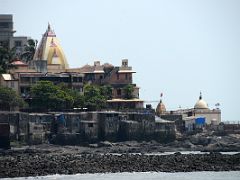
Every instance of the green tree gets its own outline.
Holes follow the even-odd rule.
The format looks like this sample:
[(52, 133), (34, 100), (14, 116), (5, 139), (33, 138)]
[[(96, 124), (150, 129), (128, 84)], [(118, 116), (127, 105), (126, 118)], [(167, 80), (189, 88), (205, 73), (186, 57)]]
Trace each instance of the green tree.
[(74, 102), (73, 103), (73, 107), (78, 108), (84, 108), (85, 106), (85, 100), (84, 95), (80, 92), (74, 89), (68, 88), (66, 84), (62, 83), (58, 84), (58, 87), (62, 90), (66, 92), (68, 94), (73, 97)]
[(123, 88), (124, 96), (125, 99), (132, 99), (133, 97), (133, 93), (134, 89), (133, 85), (129, 84), (127, 85)]
[(85, 103), (86, 105), (85, 100), (85, 96), (79, 93), (77, 93), (74, 97), (74, 102), (73, 107), (79, 108), (83, 108), (86, 106)]
[(100, 91), (100, 94), (106, 98), (108, 100), (112, 99), (112, 88), (113, 90), (112, 86), (108, 85), (103, 85), (105, 86), (101, 86), (99, 87)]
[(84, 92), (85, 106), (90, 110), (100, 110), (106, 107), (106, 98), (102, 95), (101, 94), (99, 87), (92, 85), (86, 85), (84, 88)]
[(22, 98), (12, 89), (7, 87), (4, 87), (0, 86), (0, 109), (3, 110), (15, 110), (16, 108), (20, 108), (26, 106), (26, 104)]
[(33, 99), (32, 104), (33, 108), (37, 108), (43, 110), (59, 110), (68, 109), (72, 108), (73, 102), (74, 102), (73, 97), (66, 92), (62, 90), (61, 89), (61, 88), (53, 84), (52, 82), (48, 81), (39, 81), (39, 82), (31, 87), (31, 95)]
[(11, 63), (17, 58), (16, 54), (16, 50), (17, 49), (13, 48), (10, 50), (7, 49), (3, 47), (0, 47), (0, 73), (6, 73), (9, 69), (10, 68), (12, 67)]
[(25, 62), (29, 62), (29, 61), (33, 60), (34, 55), (37, 47), (37, 40), (29, 39), (27, 43), (24, 48), (24, 52), (21, 54), (21, 59), (25, 61)]

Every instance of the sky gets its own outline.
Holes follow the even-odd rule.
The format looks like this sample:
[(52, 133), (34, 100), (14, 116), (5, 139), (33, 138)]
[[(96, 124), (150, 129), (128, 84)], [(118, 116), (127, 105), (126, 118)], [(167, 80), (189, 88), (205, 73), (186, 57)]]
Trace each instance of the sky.
[[(127, 58), (130, 64), (136, 72), (133, 79), (140, 88), (140, 98), (146, 101), (159, 101), (161, 92), (163, 95), (163, 102), (168, 110), (183, 108), (192, 108), (198, 99), (200, 91), (211, 109), (215, 107), (215, 103), (220, 103), (223, 121), (240, 121), (240, 0), (234, 0), (110, 0), (20, 0), (0, 0), (0, 14), (13, 14), (15, 34), (17, 36), (28, 36), (39, 41), (49, 22), (54, 30), (61, 43), (69, 63), (70, 67), (80, 67), (87, 64), (93, 64), (94, 61), (99, 60), (103, 63), (107, 62), (117, 66), (121, 65), (121, 60)], [(154, 108), (157, 103), (153, 103)]]

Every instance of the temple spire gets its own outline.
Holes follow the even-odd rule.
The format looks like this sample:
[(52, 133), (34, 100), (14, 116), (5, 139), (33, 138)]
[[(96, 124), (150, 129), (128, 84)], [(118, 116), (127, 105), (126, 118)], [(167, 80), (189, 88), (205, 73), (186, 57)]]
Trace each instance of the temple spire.
[(202, 99), (202, 92), (200, 91), (199, 101), (200, 100)]
[(162, 94), (161, 92), (160, 97), (160, 103), (162, 103), (163, 92)]
[(60, 68), (64, 70), (69, 68), (68, 64), (62, 48), (51, 26), (50, 27), (50, 23), (48, 23), (47, 29), (43, 36), (39, 45), (34, 56), (34, 59), (37, 59), (46, 60), (48, 65), (54, 64), (55, 65), (59, 65)]
[(48, 26), (47, 30), (50, 31), (51, 29), (50, 23), (48, 21)]

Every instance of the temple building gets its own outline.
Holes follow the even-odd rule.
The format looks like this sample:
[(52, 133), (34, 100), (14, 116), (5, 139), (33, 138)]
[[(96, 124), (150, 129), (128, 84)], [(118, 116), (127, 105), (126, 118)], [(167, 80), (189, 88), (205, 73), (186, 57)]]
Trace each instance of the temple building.
[(213, 109), (209, 109), (208, 105), (202, 98), (202, 93), (200, 93), (199, 99), (196, 103), (194, 107), (194, 111), (193, 109), (194, 115), (196, 117), (205, 117), (206, 123), (207, 124), (219, 124), (221, 121), (221, 110), (219, 108)]
[[(64, 83), (69, 88), (77, 90), (80, 92), (84, 92), (84, 84), (92, 84), (100, 86), (107, 85), (111, 86), (112, 90), (112, 99), (108, 100), (109, 107), (114, 109), (129, 108), (143, 108), (143, 100), (139, 99), (139, 87), (133, 83), (133, 74), (137, 72), (132, 70), (132, 67), (128, 65), (128, 59), (123, 59), (121, 66), (115, 66), (108, 63), (101, 64), (101, 61), (95, 61), (93, 65), (84, 65), (83, 67), (73, 68), (69, 68), (66, 56), (54, 31), (48, 23), (47, 29), (43, 35), (32, 60), (28, 62), (24, 62), (20, 59), (17, 59), (11, 64), (13, 68), (9, 70), (8, 73), (0, 75), (0, 85), (12, 88), (18, 92), (24, 99), (30, 98), (30, 87), (39, 81), (44, 80), (50, 81), (55, 84)], [(11, 17), (6, 16), (7, 20), (11, 21), (7, 25), (9, 25), (9, 31), (13, 34)], [(131, 85), (132, 91), (130, 98), (125, 89), (129, 85)], [(1, 22), (0, 24), (0, 31), (1, 29)], [(2, 25), (5, 25), (5, 21)]]
[(52, 30), (49, 23), (46, 31), (43, 35), (39, 45), (34, 56), (34, 60), (46, 60), (47, 62), (48, 67), (48, 71), (59, 70), (59, 71), (63, 71), (69, 67), (67, 60), (64, 54), (63, 50), (57, 37), (53, 29)]
[(181, 109), (169, 111), (166, 110), (165, 106), (162, 102), (162, 100), (161, 99), (156, 109), (156, 115), (165, 119), (176, 121), (180, 120), (184, 120), (187, 124), (189, 120), (190, 121), (194, 123), (197, 122), (198, 119), (202, 119), (204, 120), (204, 124), (213, 124), (215, 125), (220, 123), (221, 121), (221, 110), (218, 108), (211, 109), (209, 108), (207, 102), (202, 98), (202, 94), (200, 91), (200, 95), (199, 98), (195, 104), (193, 108), (187, 109)]

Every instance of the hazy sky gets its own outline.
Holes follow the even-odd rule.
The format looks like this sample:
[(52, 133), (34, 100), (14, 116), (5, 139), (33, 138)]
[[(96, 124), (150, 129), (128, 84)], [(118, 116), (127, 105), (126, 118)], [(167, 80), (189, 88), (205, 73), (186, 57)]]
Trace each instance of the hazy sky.
[(129, 64), (138, 72), (134, 75), (134, 80), (140, 88), (140, 95), (143, 100), (159, 100), (161, 91), (164, 95), (163, 100), (167, 109), (188, 108), (193, 107), (199, 96), (201, 90), (204, 98), (212, 109), (218, 101), (221, 105), (223, 120), (240, 120), (240, 0), (120, 0), (0, 0), (0, 14), (8, 13), (14, 15), (14, 28), (18, 32), (14, 35), (24, 35), (40, 40), (41, 36), (45, 31), (49, 21), (57, 34), (71, 67), (78, 67), (87, 64), (93, 64), (93, 60), (99, 60), (103, 63), (108, 62), (114, 65), (120, 65), (123, 58), (129, 58)]

